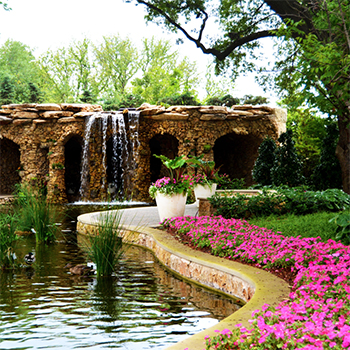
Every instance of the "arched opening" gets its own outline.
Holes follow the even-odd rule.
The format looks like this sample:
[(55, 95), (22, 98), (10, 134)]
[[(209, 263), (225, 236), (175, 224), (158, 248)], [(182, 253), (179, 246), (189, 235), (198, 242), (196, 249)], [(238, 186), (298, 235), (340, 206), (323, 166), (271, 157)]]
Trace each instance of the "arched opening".
[(168, 172), (162, 164), (161, 160), (153, 156), (155, 154), (159, 155), (163, 155), (173, 160), (178, 154), (178, 140), (173, 136), (169, 134), (164, 134), (162, 135), (158, 134), (153, 137), (149, 142), (151, 153), (150, 164), (151, 178), (151, 182), (155, 182), (159, 178), (164, 176), (168, 176)]
[(82, 140), (80, 136), (75, 135), (68, 140), (65, 145), (65, 181), (66, 191), (67, 197), (69, 202), (73, 202), (79, 199), (79, 191), (81, 183), (81, 170), (82, 148)]
[(18, 145), (12, 141), (6, 138), (0, 138), (0, 194), (7, 195), (13, 193), (16, 184), (20, 183), (21, 179), (19, 172), (21, 166), (20, 157), (20, 149)]
[(231, 133), (217, 139), (213, 148), (214, 154), (214, 160), (217, 167), (221, 166), (220, 171), (221, 175), (225, 173), (231, 178), (244, 178), (247, 186), (253, 185), (252, 171), (256, 159), (258, 155), (258, 148), (261, 142), (259, 137), (252, 135), (243, 135)]

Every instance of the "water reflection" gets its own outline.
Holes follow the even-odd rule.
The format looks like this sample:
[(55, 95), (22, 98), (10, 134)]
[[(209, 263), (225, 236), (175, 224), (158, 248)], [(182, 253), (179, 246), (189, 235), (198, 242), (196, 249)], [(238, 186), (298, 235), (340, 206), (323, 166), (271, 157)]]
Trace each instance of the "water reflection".
[(108, 348), (131, 349), (162, 349), (210, 326), (232, 313), (240, 307), (222, 296), (214, 294), (197, 286), (178, 279), (160, 266), (150, 252), (137, 247), (129, 248), (120, 262), (116, 276), (98, 278), (73, 275), (64, 267), (69, 261), (76, 265), (85, 262), (84, 253), (75, 242), (76, 238), (68, 225), (61, 225), (65, 231), (58, 244), (48, 245), (37, 245), (34, 237), (25, 237), (17, 244), (16, 255), (20, 261), (30, 251), (36, 255), (36, 261), (32, 266), (24, 267), (13, 272), (0, 271), (0, 349), (87, 349), (103, 349)]

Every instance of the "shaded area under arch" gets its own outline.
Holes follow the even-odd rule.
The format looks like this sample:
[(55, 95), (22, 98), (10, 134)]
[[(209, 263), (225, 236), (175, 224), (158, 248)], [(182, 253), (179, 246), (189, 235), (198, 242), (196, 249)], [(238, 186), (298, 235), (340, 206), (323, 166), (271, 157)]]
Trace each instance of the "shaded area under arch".
[(81, 183), (81, 170), (82, 148), (82, 144), (83, 142), (81, 137), (77, 135), (74, 135), (66, 142), (65, 147), (65, 181), (66, 191), (67, 197), (69, 202), (73, 202), (79, 199), (79, 191)]
[(213, 148), (214, 154), (214, 160), (217, 167), (221, 166), (220, 171), (221, 174), (227, 173), (230, 178), (244, 178), (247, 186), (253, 185), (252, 170), (258, 153), (258, 149), (262, 139), (253, 134), (244, 135), (229, 133), (217, 139)]
[(173, 160), (178, 155), (178, 151), (179, 143), (177, 138), (167, 133), (163, 134), (158, 134), (153, 137), (149, 142), (150, 152), (151, 150), (150, 164), (151, 178), (151, 182), (154, 182), (161, 177), (168, 176), (168, 172), (166, 168), (162, 164), (161, 160), (155, 157), (154, 158), (154, 154), (159, 155), (163, 155)]
[(12, 193), (16, 184), (20, 183), (21, 179), (18, 171), (21, 165), (20, 156), (20, 148), (17, 144), (10, 140), (6, 138), (0, 138), (0, 194), (5, 194), (7, 195)]

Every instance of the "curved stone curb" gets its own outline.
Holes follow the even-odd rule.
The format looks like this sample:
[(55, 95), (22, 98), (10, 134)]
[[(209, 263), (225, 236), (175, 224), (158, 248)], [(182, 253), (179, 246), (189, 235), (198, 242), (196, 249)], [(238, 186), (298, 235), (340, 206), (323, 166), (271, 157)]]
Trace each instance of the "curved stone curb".
[[(243, 307), (217, 324), (182, 341), (166, 348), (166, 350), (183, 350), (187, 348), (191, 350), (201, 350), (205, 348), (205, 342), (204, 337), (218, 335), (214, 330), (232, 329), (238, 324), (250, 328), (249, 320), (254, 310), (260, 309), (265, 303), (276, 307), (281, 301), (289, 296), (290, 288), (286, 282), (267, 272), (256, 268), (194, 250), (180, 243), (170, 235), (162, 231), (146, 227), (124, 226), (124, 236), (126, 240), (133, 244), (139, 245), (151, 250), (163, 265), (185, 278), (230, 296), (248, 302)], [(80, 234), (87, 235), (95, 229), (98, 224), (98, 218), (102, 213), (92, 213), (78, 216), (77, 230)]]

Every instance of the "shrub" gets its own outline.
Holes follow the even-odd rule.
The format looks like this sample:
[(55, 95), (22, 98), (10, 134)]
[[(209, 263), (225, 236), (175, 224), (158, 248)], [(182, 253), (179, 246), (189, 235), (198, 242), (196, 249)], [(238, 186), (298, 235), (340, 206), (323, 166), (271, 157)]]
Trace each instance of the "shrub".
[(164, 98), (159, 102), (171, 106), (176, 105), (180, 105), (195, 106), (199, 106), (200, 104), (196, 98), (191, 94), (192, 93), (188, 91), (181, 94), (176, 94), (169, 97)]
[(330, 223), (335, 223), (337, 226), (336, 235), (335, 239), (337, 240), (341, 240), (344, 244), (350, 245), (350, 211), (346, 211), (341, 213), (329, 220)]
[(271, 185), (272, 183), (271, 170), (274, 165), (275, 161), (276, 144), (275, 140), (270, 137), (266, 137), (259, 146), (258, 153), (259, 154), (254, 166), (252, 173), (254, 181), (255, 181), (264, 186)]
[(323, 140), (320, 158), (319, 163), (315, 168), (311, 178), (313, 188), (317, 190), (324, 190), (328, 188), (342, 188), (341, 168), (338, 160), (335, 154), (336, 146), (339, 135), (336, 124), (331, 124), (327, 126), (327, 133)]
[(302, 163), (300, 159), (297, 154), (292, 137), (292, 131), (289, 129), (278, 138), (278, 142), (280, 143), (280, 146), (276, 148), (275, 155), (275, 159), (274, 164), (271, 170), (271, 175), (273, 184), (277, 186), (283, 185), (287, 185), (291, 187), (300, 185), (304, 183), (304, 178), (302, 174)]
[(223, 196), (217, 194), (210, 198), (209, 201), (216, 211), (216, 215), (221, 215), (226, 218), (240, 218), (259, 217), (273, 215), (280, 215), (288, 213), (298, 215), (303, 215), (323, 211), (331, 211), (336, 212), (350, 207), (350, 196), (341, 190), (337, 189), (329, 189), (325, 191), (308, 191), (301, 187), (295, 188), (278, 188), (277, 191), (269, 191), (264, 189), (262, 193), (252, 197), (242, 194), (238, 194), (234, 196), (227, 194)]
[(245, 188), (245, 179), (243, 178), (240, 179), (236, 178), (232, 179), (228, 177), (230, 176), (226, 174), (221, 174), (218, 176), (218, 180), (217, 189), (220, 190), (237, 189), (241, 189)]

